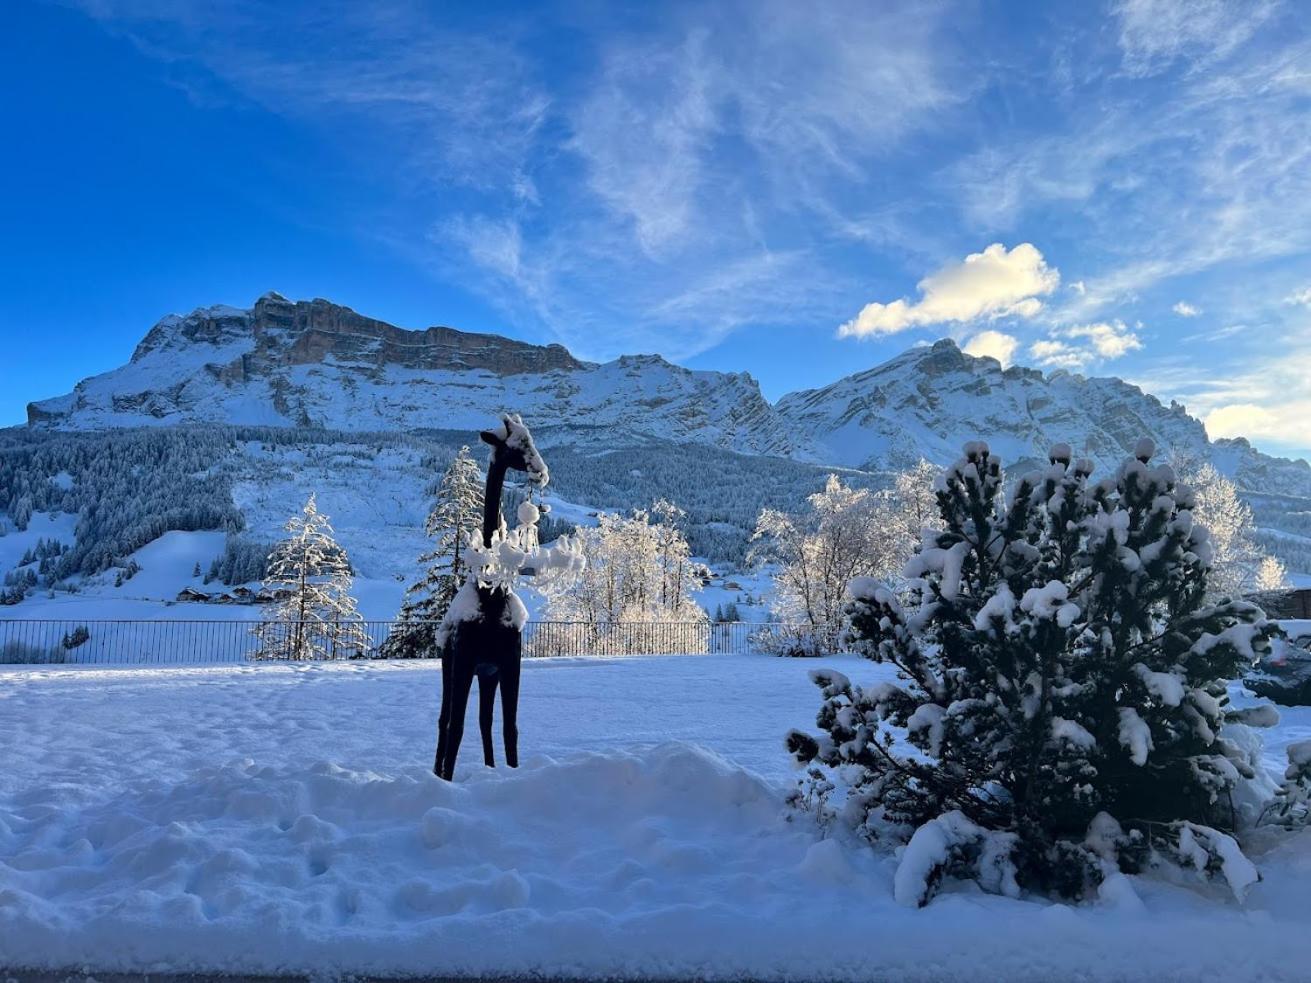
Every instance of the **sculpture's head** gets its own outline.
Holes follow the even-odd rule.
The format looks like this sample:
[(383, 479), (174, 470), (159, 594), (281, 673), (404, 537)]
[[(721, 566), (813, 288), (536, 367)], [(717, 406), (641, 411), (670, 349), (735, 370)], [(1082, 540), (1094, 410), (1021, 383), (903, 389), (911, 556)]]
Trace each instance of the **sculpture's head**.
[(544, 486), (549, 480), (548, 468), (534, 444), (531, 433), (517, 414), (503, 414), (501, 426), (495, 429), (481, 432), (481, 439), (493, 447), (493, 456), (510, 469), (525, 472), (538, 484)]

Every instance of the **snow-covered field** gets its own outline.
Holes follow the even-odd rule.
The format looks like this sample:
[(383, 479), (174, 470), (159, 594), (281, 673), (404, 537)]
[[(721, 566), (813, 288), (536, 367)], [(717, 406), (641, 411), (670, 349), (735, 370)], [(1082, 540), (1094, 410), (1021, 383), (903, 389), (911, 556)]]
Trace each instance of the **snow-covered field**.
[[(794, 776), (780, 744), (787, 727), (810, 725), (819, 695), (805, 677), (818, 663), (745, 656), (543, 660), (526, 664), (520, 717), (525, 766), (516, 771), (483, 769), (476, 726), (468, 730), (454, 785), (430, 775), (439, 678), (436, 665), (368, 663), (143, 669), (7, 668), (0, 681), (0, 966), (152, 970), (414, 974), (476, 973), (620, 976), (898, 980), (1049, 979), (1306, 980), (1311, 962), (1311, 834), (1270, 835), (1250, 848), (1265, 877), (1240, 907), (1222, 889), (1139, 876), (1104, 900), (1080, 906), (986, 896), (970, 885), (954, 885), (923, 911), (900, 908), (891, 901), (894, 859), (840, 839), (825, 839), (803, 818), (790, 818), (782, 799)], [(1290, 738), (1311, 736), (1311, 711), (1295, 711), (1269, 736), (1272, 766)], [(825, 660), (863, 683), (885, 671), (867, 662)]]
[[(79, 576), (77, 593), (35, 591), (20, 604), (0, 608), (0, 620), (148, 620), (257, 621), (262, 615), (258, 606), (180, 603), (174, 600), (184, 587), (217, 594), (237, 586), (205, 581), (203, 573), (223, 550), (225, 536), (223, 532), (170, 530), (126, 558), (138, 563), (139, 573), (115, 587), (114, 570), (89, 578)], [(404, 520), (381, 524), (375, 515), (378, 504), (367, 500), (370, 481), (344, 487), (326, 482), (321, 500), (331, 505), (334, 524), (343, 516), (337, 535), (358, 567), (351, 590), (366, 621), (387, 621), (396, 618), (405, 589), (418, 574), (416, 557), (430, 545), (421, 535), (423, 516), (410, 505)], [(694, 592), (697, 602), (713, 616), (717, 606), (735, 602), (742, 621), (769, 621), (772, 571), (722, 569), (707, 586)], [(35, 513), (26, 531), (11, 530), (0, 536), (0, 576), (18, 567), (24, 553), (45, 538), (73, 544), (76, 516)], [(285, 488), (281, 497), (255, 485), (240, 490), (241, 503), (257, 520), (264, 539), (276, 540), (284, 517), (273, 504), (295, 499)], [(579, 525), (595, 524), (595, 511), (551, 497), (553, 513)], [(520, 591), (532, 619), (544, 618), (545, 600), (528, 583)], [(394, 518), (396, 502), (390, 499), (383, 503)], [(243, 586), (259, 589), (254, 582)]]

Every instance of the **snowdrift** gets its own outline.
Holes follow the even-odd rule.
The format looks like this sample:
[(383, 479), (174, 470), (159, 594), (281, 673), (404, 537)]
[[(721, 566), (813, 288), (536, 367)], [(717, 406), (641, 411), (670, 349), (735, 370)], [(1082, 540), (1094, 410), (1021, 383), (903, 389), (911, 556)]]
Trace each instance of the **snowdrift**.
[[(689, 657), (624, 661), (580, 660), (530, 671), (525, 722), (540, 752), (516, 772), (466, 762), (449, 785), (427, 772), (437, 675), (430, 668), (393, 665), (102, 671), (63, 669), (0, 672), (0, 676), (0, 967), (246, 973), (802, 979), (807, 980), (1304, 979), (1311, 960), (1311, 834), (1277, 835), (1251, 851), (1264, 877), (1240, 908), (1222, 889), (1145, 877), (1115, 879), (1098, 903), (1076, 907), (986, 895), (970, 884), (953, 885), (921, 911), (894, 902), (895, 857), (823, 833), (787, 809), (782, 734), (812, 706), (801, 668), (784, 659)], [(844, 659), (844, 670), (863, 673), (879, 668)], [(698, 740), (650, 740), (661, 731)]]

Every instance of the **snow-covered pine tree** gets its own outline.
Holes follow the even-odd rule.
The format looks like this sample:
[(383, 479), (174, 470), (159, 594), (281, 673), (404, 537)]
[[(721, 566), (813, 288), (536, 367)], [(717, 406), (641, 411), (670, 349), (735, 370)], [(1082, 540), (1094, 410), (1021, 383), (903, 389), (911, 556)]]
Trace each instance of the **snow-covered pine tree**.
[[(823, 691), (819, 739), (794, 730), (786, 743), (797, 760), (810, 765), (810, 786), (796, 798), (853, 821), (866, 835), (908, 841), (895, 878), (895, 896), (905, 904), (925, 904), (943, 876), (975, 877), (986, 889), (1012, 895), (1029, 888), (1079, 898), (1115, 870), (1132, 871), (1164, 857), (1225, 878), (1239, 895), (1257, 875), (1230, 834), (1237, 824), (1231, 793), (1254, 772), (1247, 754), (1219, 734), (1228, 717), (1225, 684), (1267, 651), (1275, 629), (1258, 608), (1243, 601), (1206, 604), (1209, 534), (1192, 520), (1192, 495), (1167, 466), (1153, 466), (1150, 440), (1109, 479), (1093, 483), (1089, 461), (1073, 462), (1067, 445), (1053, 448), (1049, 466), (1023, 477), (1004, 504), (1001, 467), (984, 443), (973, 443), (936, 484), (942, 529), (929, 531), (907, 565), (908, 595), (904, 601), (873, 579), (851, 584), (849, 642), (865, 657), (895, 666), (901, 681), (862, 689), (834, 670), (810, 674)], [(844, 808), (831, 800), (845, 786)]]
[(328, 517), (318, 511), (313, 493), (299, 515), (291, 517), (284, 526), (290, 536), (275, 546), (269, 556), (263, 589), (276, 599), (265, 607), (265, 617), (253, 630), (260, 644), (253, 658), (298, 660), (357, 658), (366, 655), (371, 644), (351, 591), (353, 577), (345, 550), (335, 541)]
[(469, 533), (478, 529), (482, 519), (484, 478), (468, 447), (462, 446), (434, 489), (434, 503), (425, 523), (425, 532), (434, 542), (434, 548), (418, 558), (423, 571), (418, 580), (407, 589), (396, 622), (381, 646), (380, 653), (385, 658), (436, 657), (436, 632), (445, 613), (467, 573), (466, 541)]

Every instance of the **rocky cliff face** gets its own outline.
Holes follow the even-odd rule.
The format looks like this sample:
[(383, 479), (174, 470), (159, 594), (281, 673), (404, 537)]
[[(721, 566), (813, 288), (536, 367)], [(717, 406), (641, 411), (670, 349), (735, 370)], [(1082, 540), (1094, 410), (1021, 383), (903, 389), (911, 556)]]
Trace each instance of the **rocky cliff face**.
[(314, 426), (356, 431), (425, 428), (480, 429), (504, 409), (521, 411), (550, 429), (552, 424), (701, 442), (746, 452), (787, 451), (790, 442), (750, 375), (691, 371), (654, 356), (628, 356), (602, 365), (580, 361), (558, 344), (541, 346), (439, 326), (417, 331), (404, 330), (324, 300), (294, 302), (270, 292), (248, 310), (219, 306), (164, 318), (147, 333), (126, 366), (80, 382), (71, 394), (28, 405), (30, 427), (82, 429), (202, 422)]
[(131, 361), (139, 362), (162, 350), (183, 353), (200, 345), (218, 346), (250, 342), (250, 350), (219, 370), (219, 376), (241, 381), (295, 366), (333, 361), (365, 370), (390, 365), (416, 369), (484, 370), (503, 375), (584, 368), (562, 345), (533, 346), (494, 335), (468, 333), (441, 326), (412, 332), (362, 315), (350, 309), (321, 299), (293, 302), (272, 291), (258, 299), (250, 311), (224, 307), (202, 308), (185, 317), (168, 316), (155, 325), (135, 350)]
[(247, 310), (216, 306), (164, 318), (149, 331), (126, 366), (81, 382), (71, 394), (29, 405), (29, 425), (40, 428), (86, 429), (198, 422), (317, 426), (355, 431), (428, 428), (477, 430), (506, 408), (524, 413), (547, 441), (598, 442), (610, 448), (645, 436), (706, 444), (745, 453), (780, 455), (815, 463), (874, 469), (900, 468), (923, 456), (942, 465), (956, 458), (965, 439), (985, 438), (1012, 469), (1043, 459), (1052, 443), (1066, 441), (1105, 470), (1117, 465), (1144, 434), (1189, 460), (1208, 459), (1249, 489), (1311, 497), (1311, 465), (1265, 456), (1244, 441), (1208, 442), (1203, 426), (1177, 404), (1168, 406), (1119, 379), (1042, 372), (966, 355), (950, 340), (911, 349), (891, 361), (819, 389), (793, 393), (770, 406), (749, 374), (687, 370), (656, 356), (628, 356), (603, 364), (581, 362), (560, 345), (540, 346), (443, 327), (407, 331), (324, 300), (294, 302), (268, 293)]

